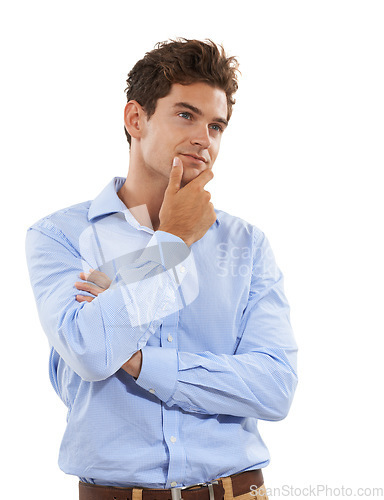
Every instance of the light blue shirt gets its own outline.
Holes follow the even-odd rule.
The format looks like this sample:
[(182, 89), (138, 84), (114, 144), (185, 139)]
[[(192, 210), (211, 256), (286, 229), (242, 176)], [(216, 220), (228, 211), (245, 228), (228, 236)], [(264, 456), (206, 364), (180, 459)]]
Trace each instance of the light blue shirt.
[[(281, 420), (288, 414), (297, 383), (296, 366), (297, 348), (289, 321), (289, 307), (283, 289), (283, 279), (265, 235), (257, 227), (216, 208), (217, 220), (202, 238), (189, 247), (178, 237), (140, 224), (116, 194), (126, 179), (114, 178), (94, 201), (81, 203), (45, 217), (28, 229), (26, 244), (28, 265), (41, 323), (50, 343), (50, 380), (55, 390), (68, 409), (67, 424), (59, 455), (59, 466), (63, 471), (95, 484), (160, 488), (191, 485), (251, 469), (264, 468), (269, 462), (269, 453), (258, 431), (258, 420)], [(77, 303), (75, 283), (81, 271), (89, 272), (89, 268), (102, 270), (113, 280), (110, 287), (91, 302)], [(142, 352), (142, 367), (137, 381), (120, 368), (140, 348)], [(146, 206), (136, 209), (145, 217)]]

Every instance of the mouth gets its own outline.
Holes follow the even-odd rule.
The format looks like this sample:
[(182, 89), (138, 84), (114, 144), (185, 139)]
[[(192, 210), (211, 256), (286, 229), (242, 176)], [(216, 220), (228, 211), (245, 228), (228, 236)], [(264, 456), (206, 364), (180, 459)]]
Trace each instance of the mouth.
[(182, 156), (183, 156), (201, 164), (203, 164), (207, 163), (207, 159), (198, 155), (192, 154), (182, 154)]

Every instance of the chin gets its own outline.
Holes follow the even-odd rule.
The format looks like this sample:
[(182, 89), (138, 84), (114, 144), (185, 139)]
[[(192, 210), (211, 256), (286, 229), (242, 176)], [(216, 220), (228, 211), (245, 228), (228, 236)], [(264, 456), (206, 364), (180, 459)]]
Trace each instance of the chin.
[(181, 182), (182, 187), (190, 182), (200, 174), (201, 172), (199, 169), (195, 168), (191, 169), (188, 169), (188, 172), (184, 172)]

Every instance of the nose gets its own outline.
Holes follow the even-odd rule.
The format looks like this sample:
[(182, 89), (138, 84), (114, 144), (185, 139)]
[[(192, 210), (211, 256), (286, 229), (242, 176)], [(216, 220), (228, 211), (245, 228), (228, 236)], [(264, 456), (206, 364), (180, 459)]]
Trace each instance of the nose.
[(195, 145), (199, 145), (201, 147), (206, 149), (207, 148), (211, 145), (211, 139), (208, 126), (202, 125), (194, 129), (194, 133), (191, 139), (191, 143)]

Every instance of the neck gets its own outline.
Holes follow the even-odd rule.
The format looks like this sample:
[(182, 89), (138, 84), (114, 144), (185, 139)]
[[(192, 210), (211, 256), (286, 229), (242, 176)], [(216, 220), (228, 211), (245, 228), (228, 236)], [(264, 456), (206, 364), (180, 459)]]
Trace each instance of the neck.
[(117, 194), (121, 200), (140, 224), (152, 228), (155, 232), (160, 225), (159, 212), (164, 198), (164, 194), (168, 184), (168, 179), (145, 167), (142, 162), (137, 162), (131, 156), (128, 174), (126, 180)]

